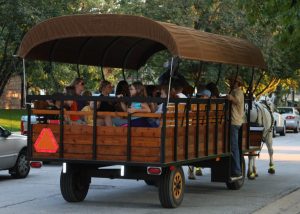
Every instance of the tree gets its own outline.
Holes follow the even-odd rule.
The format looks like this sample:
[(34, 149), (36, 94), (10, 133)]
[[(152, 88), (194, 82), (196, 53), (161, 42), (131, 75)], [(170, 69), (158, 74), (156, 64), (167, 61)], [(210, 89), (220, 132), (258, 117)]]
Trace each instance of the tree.
[[(73, 13), (75, 8), (76, 8), (80, 1), (66, 0), (63, 1), (59, 0), (55, 0), (51, 1), (51, 5), (49, 5), (49, 1), (45, 0), (36, 1), (26, 0), (17, 0), (13, 1), (0, 1), (0, 11), (2, 16), (0, 22), (0, 80), (1, 78), (0, 87), (0, 95), (2, 94), (5, 86), (11, 75), (15, 73), (17, 74), (21, 72), (21, 62), (17, 60), (13, 57), (17, 52), (20, 43), (22, 39), (25, 34), (32, 26), (41, 21), (47, 18), (64, 14)], [(33, 64), (29, 64), (33, 67), (28, 67), (29, 71), (34, 68), (37, 68)]]

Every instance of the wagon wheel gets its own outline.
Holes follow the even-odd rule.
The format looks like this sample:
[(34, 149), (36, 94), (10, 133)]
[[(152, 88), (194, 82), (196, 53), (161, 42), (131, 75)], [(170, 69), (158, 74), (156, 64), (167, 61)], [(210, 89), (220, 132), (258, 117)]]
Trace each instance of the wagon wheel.
[(242, 175), (243, 175), (242, 179), (232, 182), (227, 181), (226, 184), (227, 188), (233, 190), (237, 190), (241, 188), (243, 186), (245, 178), (246, 170), (245, 164), (245, 160), (243, 156), (241, 157), (241, 161)]
[(185, 180), (183, 171), (181, 166), (177, 167), (172, 170), (171, 171), (168, 167), (165, 171), (161, 176), (160, 178), (159, 189), (159, 198), (162, 206), (166, 208), (174, 208), (180, 205), (183, 199), (185, 186)]
[(60, 183), (60, 185), (61, 193), (64, 199), (69, 202), (79, 202), (84, 200), (88, 192), (91, 180), (91, 177), (86, 174), (82, 169), (75, 169), (75, 167), (68, 166), (67, 170), (68, 169), (66, 173), (61, 172)]

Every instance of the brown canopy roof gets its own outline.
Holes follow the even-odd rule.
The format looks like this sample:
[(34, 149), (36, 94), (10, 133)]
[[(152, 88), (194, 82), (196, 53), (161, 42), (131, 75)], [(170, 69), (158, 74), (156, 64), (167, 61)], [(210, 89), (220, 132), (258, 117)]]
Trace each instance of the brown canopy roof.
[(173, 55), (181, 58), (204, 61), (221, 63), (242, 65), (251, 67), (266, 68), (266, 64), (260, 51), (257, 47), (245, 40), (198, 31), (187, 27), (183, 27), (168, 23), (154, 21), (147, 18), (135, 16), (110, 14), (102, 15), (92, 15), (78, 15), (57, 17), (45, 21), (35, 26), (27, 33), (23, 39), (19, 49), (18, 54), (21, 58), (40, 60), (69, 63), (132, 69), (137, 69), (144, 65), (150, 56), (159, 51), (166, 49)]

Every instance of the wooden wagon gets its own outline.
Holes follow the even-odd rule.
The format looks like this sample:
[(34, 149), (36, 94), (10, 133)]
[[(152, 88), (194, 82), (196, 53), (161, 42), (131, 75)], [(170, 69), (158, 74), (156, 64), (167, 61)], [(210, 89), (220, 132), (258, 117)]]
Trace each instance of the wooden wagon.
[[(211, 182), (224, 182), (229, 189), (238, 189), (244, 184), (245, 170), (245, 162), (243, 156), (249, 153), (260, 149), (261, 133), (257, 131), (251, 131), (248, 123), (243, 124), (241, 131), (240, 146), (243, 174), (243, 179), (235, 181), (230, 181), (231, 152), (230, 147), (230, 102), (225, 99), (201, 99), (197, 98), (175, 99), (168, 100), (174, 106), (169, 108), (167, 99), (159, 98), (150, 98), (146, 100), (141, 98), (88, 97), (61, 96), (57, 97), (49, 96), (32, 96), (27, 96), (27, 103), (52, 99), (59, 100), (63, 103), (68, 100), (79, 100), (94, 101), (95, 107), (98, 101), (109, 101), (113, 102), (126, 101), (160, 102), (164, 103), (163, 113), (140, 113), (130, 114), (123, 112), (84, 112), (64, 111), (63, 107), (58, 110), (43, 110), (35, 109), (28, 105), (28, 156), (29, 160), (48, 161), (54, 161), (63, 163), (60, 182), (61, 192), (66, 201), (75, 202), (84, 200), (87, 194), (92, 177), (118, 178), (125, 179), (143, 179), (148, 185), (158, 185), (159, 198), (163, 207), (176, 207), (181, 204), (183, 198), (185, 186), (185, 179), (182, 166), (191, 165), (211, 168)], [(36, 25), (25, 35), (19, 49), (18, 55), (22, 58), (25, 66), (25, 60), (37, 60), (109, 67), (121, 68), (138, 70), (155, 53), (162, 50), (168, 50), (172, 56), (182, 59), (186, 59), (248, 67), (252, 69), (262, 69), (266, 67), (260, 50), (255, 46), (244, 40), (202, 32), (168, 23), (158, 22), (142, 17), (123, 15), (77, 15), (53, 18)], [(119, 127), (97, 126), (96, 117), (103, 115), (127, 118), (129, 123), (127, 127)], [(153, 118), (160, 121), (160, 126), (155, 128), (131, 127), (130, 122), (132, 116), (139, 117)], [(63, 118), (67, 115), (87, 115), (93, 115), (93, 125), (66, 124)], [(31, 114), (40, 115), (59, 115), (59, 121), (55, 124), (30, 124)], [(124, 165), (124, 173), (119, 169), (110, 169), (105, 166)], [(184, 103), (184, 108), (179, 107)]]

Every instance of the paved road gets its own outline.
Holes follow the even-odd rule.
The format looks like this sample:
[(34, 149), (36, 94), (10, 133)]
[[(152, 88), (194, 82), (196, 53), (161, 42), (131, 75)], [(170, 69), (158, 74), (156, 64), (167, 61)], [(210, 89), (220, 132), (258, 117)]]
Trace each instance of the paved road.
[[(165, 209), (161, 208), (158, 197), (157, 188), (145, 185), (143, 181), (96, 179), (92, 179), (92, 184), (87, 197), (85, 201), (80, 203), (68, 203), (64, 201), (60, 193), (59, 182), (60, 166), (54, 165), (45, 166), (41, 169), (33, 169), (27, 179), (19, 180), (14, 180), (9, 177), (5, 171), (0, 172), (0, 213), (31, 213), (103, 213), (146, 213), (203, 213), (207, 214), (212, 213), (264, 213), (268, 210), (275, 209), (271, 213), (289, 213), (280, 211), (280, 206), (286, 205), (287, 201), (291, 201), (288, 197), (300, 195), (297, 190), (300, 188), (300, 172), (299, 168), (300, 160), (300, 134), (289, 133), (284, 137), (278, 137), (274, 139), (274, 143), (276, 171), (276, 175), (270, 175), (267, 173), (268, 163), (268, 156), (265, 146), (263, 149), (260, 158), (257, 163), (259, 172), (259, 177), (254, 181), (247, 180), (241, 190), (233, 191), (226, 189), (225, 184), (219, 183), (210, 183), (210, 172), (208, 169), (204, 170), (204, 176), (192, 181), (187, 179), (185, 196), (182, 205), (176, 209)], [(267, 207), (273, 204), (277, 204), (278, 210), (273, 206)], [(294, 212), (290, 213), (297, 213), (297, 206), (294, 206)], [(279, 199), (284, 205), (278, 205)]]

